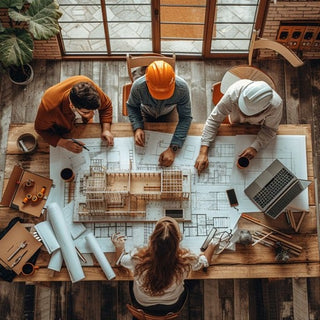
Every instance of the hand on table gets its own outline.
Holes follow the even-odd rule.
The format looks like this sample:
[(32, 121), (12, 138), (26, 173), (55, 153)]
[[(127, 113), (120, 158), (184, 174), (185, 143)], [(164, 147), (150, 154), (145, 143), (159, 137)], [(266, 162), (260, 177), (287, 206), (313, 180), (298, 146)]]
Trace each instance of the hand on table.
[(197, 158), (194, 167), (197, 169), (198, 173), (199, 174), (205, 170), (208, 166), (209, 165), (208, 156), (208, 147), (206, 146), (201, 146), (198, 157)]
[(250, 160), (251, 160), (255, 157), (257, 153), (256, 149), (252, 147), (249, 147), (245, 149), (239, 156), (240, 157), (244, 157)]
[(71, 140), (61, 138), (58, 142), (57, 145), (70, 151), (74, 153), (81, 153), (83, 149), (83, 146), (79, 145), (81, 144), (85, 145), (83, 142), (79, 141), (78, 140), (79, 144), (76, 143)]
[(169, 148), (160, 154), (159, 159), (159, 165), (162, 166), (168, 167), (172, 165), (174, 161), (175, 157), (175, 153), (169, 146)]
[(101, 138), (107, 142), (107, 146), (113, 146), (114, 144), (114, 138), (112, 134), (109, 130), (105, 130), (101, 132)]
[(145, 135), (144, 130), (143, 130), (139, 128), (135, 131), (134, 136), (135, 144), (137, 144), (139, 146), (144, 147), (145, 143)]

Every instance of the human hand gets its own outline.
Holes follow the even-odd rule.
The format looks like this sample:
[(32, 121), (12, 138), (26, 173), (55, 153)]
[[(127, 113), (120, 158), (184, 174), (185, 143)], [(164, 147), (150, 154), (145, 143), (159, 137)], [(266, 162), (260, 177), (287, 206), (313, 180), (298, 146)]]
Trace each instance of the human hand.
[(201, 146), (198, 157), (197, 158), (194, 167), (197, 169), (199, 176), (201, 172), (202, 172), (207, 168), (209, 164), (208, 157), (208, 147), (206, 146)]
[(175, 157), (175, 153), (169, 146), (169, 148), (160, 154), (159, 159), (159, 165), (162, 166), (168, 167), (171, 166), (174, 161)]
[(125, 246), (125, 243), (126, 237), (122, 235), (119, 233), (115, 233), (111, 236), (111, 240), (113, 244), (117, 250), (124, 250)]
[(139, 129), (136, 130), (134, 134), (135, 144), (137, 144), (139, 146), (144, 147), (145, 143), (145, 135), (144, 130), (143, 130), (139, 128)]
[(106, 141), (108, 146), (113, 146), (114, 144), (114, 138), (112, 134), (109, 130), (106, 130), (102, 131), (101, 135), (101, 139), (102, 139)]
[(250, 160), (251, 160), (256, 156), (257, 152), (257, 150), (256, 149), (252, 147), (249, 147), (245, 149), (239, 156), (240, 157), (245, 157)]
[(66, 139), (61, 138), (58, 142), (57, 145), (70, 151), (74, 153), (81, 153), (83, 149), (83, 146), (81, 146), (86, 144), (82, 143), (84, 142), (78, 141), (80, 143), (75, 143), (74, 141)]

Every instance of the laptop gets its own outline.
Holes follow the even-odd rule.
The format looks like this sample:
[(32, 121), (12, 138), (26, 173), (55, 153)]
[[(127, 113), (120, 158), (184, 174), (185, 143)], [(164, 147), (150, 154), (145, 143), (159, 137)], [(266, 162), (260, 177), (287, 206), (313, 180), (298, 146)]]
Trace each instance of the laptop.
[(286, 167), (277, 159), (272, 162), (272, 164), (263, 171), (244, 191), (247, 196), (251, 199), (262, 212), (274, 219), (278, 217), (289, 204), (295, 198), (304, 190), (307, 188), (311, 181), (299, 179)]

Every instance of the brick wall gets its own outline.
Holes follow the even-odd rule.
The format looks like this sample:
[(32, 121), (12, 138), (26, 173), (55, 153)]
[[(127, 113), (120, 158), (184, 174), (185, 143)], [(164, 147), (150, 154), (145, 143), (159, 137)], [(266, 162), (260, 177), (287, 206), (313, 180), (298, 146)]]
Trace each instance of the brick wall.
[[(61, 54), (59, 44), (57, 37), (53, 37), (52, 39), (40, 41), (36, 40), (34, 42), (34, 46), (33, 57), (36, 59), (61, 59)], [(8, 27), (9, 25), (9, 19), (7, 11), (7, 9), (0, 9), (0, 21), (4, 27)], [(23, 24), (21, 24), (21, 27), (23, 27)]]
[[(301, 20), (320, 20), (320, 1), (279, 1), (270, 0), (270, 4), (268, 13), (262, 37), (268, 39), (272, 40), (276, 40), (278, 29), (281, 21), (285, 21), (294, 20), (298, 21)], [(277, 54), (273, 51), (260, 49), (258, 58), (275, 58)], [(320, 58), (320, 51), (315, 51), (313, 52), (304, 52), (302, 57), (309, 58)]]
[(62, 57), (60, 50), (59, 43), (57, 37), (53, 37), (53, 38), (48, 40), (34, 41), (34, 48), (33, 55), (34, 59), (50, 59), (54, 60), (57, 59), (61, 59)]

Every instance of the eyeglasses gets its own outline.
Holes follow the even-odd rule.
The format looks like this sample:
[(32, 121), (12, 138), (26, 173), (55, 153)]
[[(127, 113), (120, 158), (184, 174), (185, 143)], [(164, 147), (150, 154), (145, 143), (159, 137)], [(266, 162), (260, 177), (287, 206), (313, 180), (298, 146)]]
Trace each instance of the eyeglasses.
[(217, 232), (217, 228), (216, 231), (213, 237), (212, 242), (214, 244), (216, 244), (215, 251), (214, 249), (214, 254), (218, 255), (224, 251), (231, 243), (232, 245), (231, 239), (233, 235), (231, 228), (229, 231), (225, 231)]

